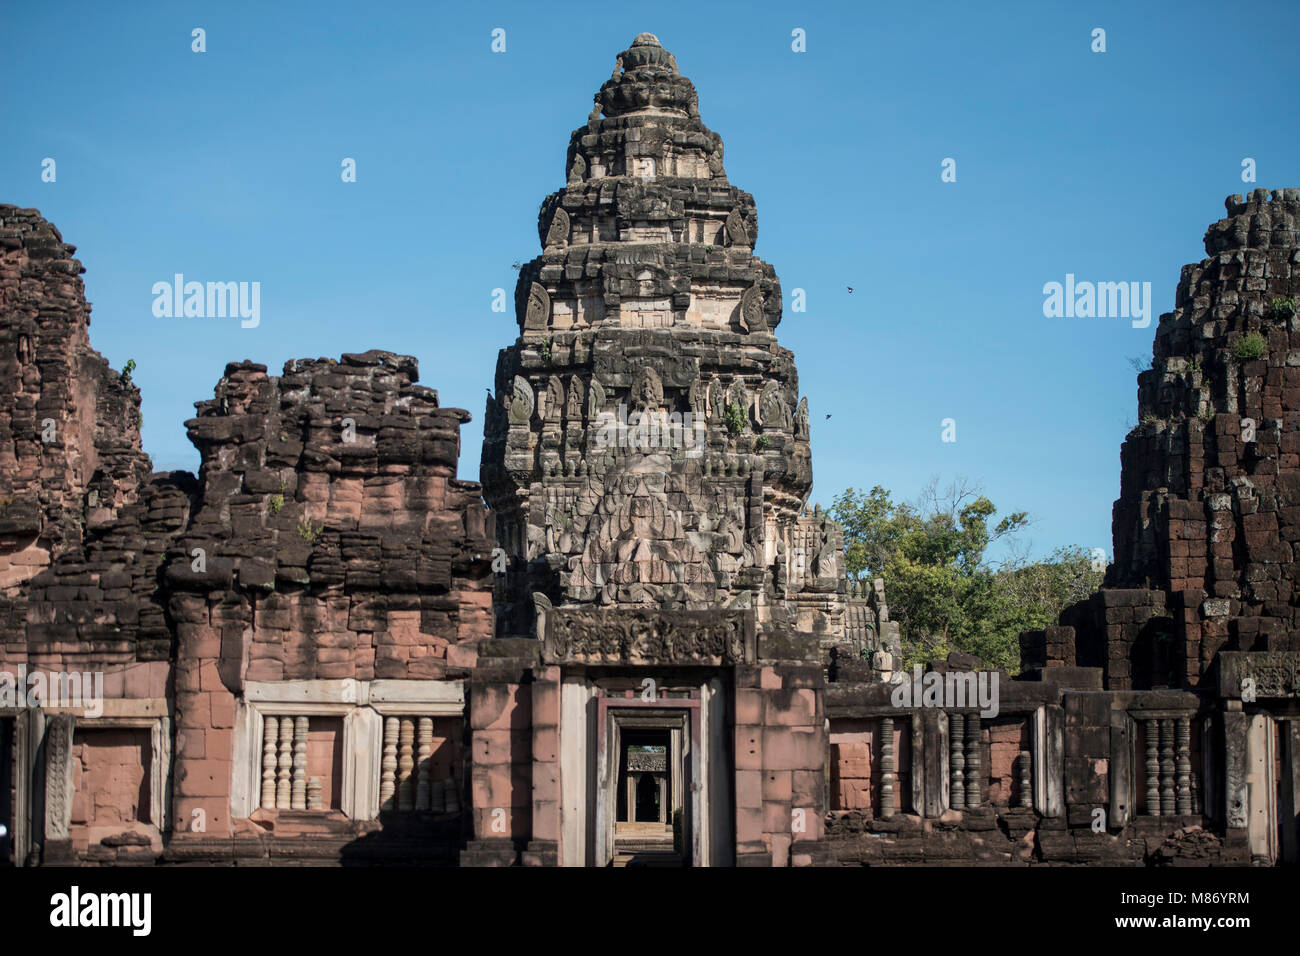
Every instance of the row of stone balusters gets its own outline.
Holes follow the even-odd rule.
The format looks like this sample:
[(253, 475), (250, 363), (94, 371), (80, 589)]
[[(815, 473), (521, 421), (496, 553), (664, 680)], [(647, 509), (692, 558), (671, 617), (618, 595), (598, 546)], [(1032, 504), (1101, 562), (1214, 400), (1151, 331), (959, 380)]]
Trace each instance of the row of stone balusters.
[(264, 717), (264, 748), (263, 752), (261, 806), (267, 809), (317, 810), (323, 808), (322, 790), (319, 777), (306, 778), (309, 719), (305, 716)]
[(1155, 816), (1187, 815), (1201, 812), (1201, 800), (1197, 775), (1192, 771), (1190, 756), (1190, 717), (1168, 718), (1141, 718), (1145, 742), (1146, 813)]
[(380, 805), (383, 810), (405, 812), (414, 810), (438, 813), (456, 813), (460, 811), (460, 799), (454, 776), (439, 780), (432, 779), (432, 753), (433, 721), (429, 717), (411, 718), (387, 717), (384, 726), (380, 789)]

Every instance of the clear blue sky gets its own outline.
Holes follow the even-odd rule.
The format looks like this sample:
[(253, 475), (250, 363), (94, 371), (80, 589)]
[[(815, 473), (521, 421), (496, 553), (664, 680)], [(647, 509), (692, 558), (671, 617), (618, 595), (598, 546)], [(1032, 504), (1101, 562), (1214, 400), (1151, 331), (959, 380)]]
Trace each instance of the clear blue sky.
[[(0, 200), (39, 208), (80, 251), (92, 313), (91, 341), (117, 368), (132, 358), (144, 397), (144, 443), (158, 470), (198, 466), (182, 425), (231, 361), (249, 358), (278, 371), (286, 359), (382, 348), (418, 356), (423, 382), (475, 417), (462, 431), (461, 476), (477, 477), (484, 403), (498, 350), (516, 338), (514, 315), (490, 311), (493, 288), (514, 289), (514, 264), (539, 254), (535, 212), (542, 197), (563, 185), (566, 144), (621, 52), (639, 31), (654, 31), (698, 88), (703, 121), (724, 137), (729, 178), (756, 197), (761, 225), (757, 253), (777, 268), (788, 301), (779, 339), (794, 352), (812, 411), (815, 499), (825, 504), (843, 487), (882, 485), (909, 500), (932, 476), (980, 479), (996, 505), (1030, 511), (1035, 553), (1070, 544), (1110, 549), (1110, 509), (1119, 487), (1119, 444), (1137, 416), (1133, 355), (1148, 359), (1158, 314), (1170, 310), (1181, 265), (1203, 258), (1202, 235), (1230, 193), (1300, 185), (1300, 128), (1296, 121), (1300, 4), (1280, 3), (904, 4), (676, 3), (632, 4), (490, 3), (78, 3), (5, 1), (1, 7)], [(261, 281), (261, 326), (246, 330), (232, 319), (154, 318), (151, 286), (179, 272), (197, 280)], [(1152, 282), (1153, 325), (1135, 330), (1126, 319), (1045, 319), (1042, 286), (1069, 273), (1083, 280)], [(340, 182), (342, 158), (357, 159), (357, 183)], [(1258, 183), (1241, 182), (1242, 158), (1257, 160)], [(789, 310), (792, 289), (806, 289), (808, 312)], [(939, 181), (943, 158), (957, 160), (957, 182)], [(192, 28), (206, 29), (207, 53), (191, 52)], [(940, 441), (943, 418), (957, 419), (957, 442)], [(43, 158), (57, 160), (57, 182), (41, 182)], [(491, 30), (506, 29), (506, 53), (491, 52)], [(1106, 53), (1090, 52), (1095, 27), (1106, 29)], [(791, 52), (792, 29), (806, 30), (806, 53)]]

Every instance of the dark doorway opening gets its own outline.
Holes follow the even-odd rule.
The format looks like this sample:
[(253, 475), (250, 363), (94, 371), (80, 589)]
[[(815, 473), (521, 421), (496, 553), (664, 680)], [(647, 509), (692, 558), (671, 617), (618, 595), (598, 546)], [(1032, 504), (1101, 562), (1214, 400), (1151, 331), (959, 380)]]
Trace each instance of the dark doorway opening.
[(624, 731), (618, 786), (618, 823), (657, 823), (663, 825), (671, 825), (671, 798), (673, 777), (670, 756), (670, 735), (667, 729)]
[(16, 751), (14, 738), (15, 730), (15, 721), (11, 719), (0, 719), (0, 866), (14, 865), (13, 854), (15, 821), (14, 816), (13, 786), (14, 776), (13, 759)]

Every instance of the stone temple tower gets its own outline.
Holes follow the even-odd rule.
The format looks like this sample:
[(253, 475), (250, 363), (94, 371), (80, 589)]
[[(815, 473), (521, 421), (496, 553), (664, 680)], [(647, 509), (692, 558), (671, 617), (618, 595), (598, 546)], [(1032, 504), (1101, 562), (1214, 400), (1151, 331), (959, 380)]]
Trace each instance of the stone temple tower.
[(723, 608), (751, 609), (758, 631), (774, 629), (817, 635), (823, 649), (842, 643), (848, 653), (895, 649), (896, 637), (879, 588), (856, 589), (845, 581), (840, 529), (806, 506), (812, 485), (808, 399), (801, 397), (792, 353), (780, 346), (774, 333), (782, 318), (781, 286), (773, 268), (753, 254), (759, 227), (754, 199), (726, 178), (721, 138), (701, 122), (695, 88), (653, 34), (643, 33), (619, 56), (613, 74), (598, 91), (588, 121), (569, 138), (565, 187), (542, 201), (538, 225), (543, 254), (521, 268), (515, 301), (521, 336), (498, 356), (495, 396), (487, 402), (481, 478), (510, 567), (496, 593), (501, 636), (535, 634), (536, 614), (552, 607), (698, 611)]

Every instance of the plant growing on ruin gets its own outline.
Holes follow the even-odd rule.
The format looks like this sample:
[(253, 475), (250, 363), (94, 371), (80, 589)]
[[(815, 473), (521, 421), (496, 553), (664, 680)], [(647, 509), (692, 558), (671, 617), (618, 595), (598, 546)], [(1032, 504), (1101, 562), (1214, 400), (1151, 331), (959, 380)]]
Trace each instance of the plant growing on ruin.
[(729, 433), (733, 436), (738, 436), (744, 429), (746, 422), (745, 410), (739, 402), (731, 401), (727, 407), (725, 417), (726, 426)]
[(276, 515), (282, 510), (284, 503), (284, 499), (282, 494), (274, 494), (269, 501), (269, 510), (272, 515)]
[(323, 531), (323, 524), (318, 526), (313, 524), (309, 517), (305, 515), (300, 519), (297, 528), (297, 532), (302, 539), (308, 542), (315, 542), (320, 536)]
[(1202, 422), (1207, 424), (1212, 423), (1216, 416), (1214, 409), (1208, 406), (1201, 410), (1198, 416)]
[(760, 435), (755, 442), (755, 451), (761, 451), (767, 449), (770, 445), (770, 439), (765, 435)]
[(1203, 368), (1201, 356), (1197, 355), (1187, 360), (1187, 370), (1194, 372), (1201, 372)]
[(128, 359), (121, 372), (119, 377), (120, 383), (124, 387), (132, 384), (132, 373), (137, 366), (133, 359)]
[(1295, 297), (1277, 297), (1272, 300), (1272, 311), (1274, 316), (1282, 319), (1288, 319), (1296, 314), (1297, 310), (1297, 301)]
[(551, 364), (552, 360), (552, 339), (548, 338), (542, 342), (539, 348), (540, 353), (543, 359), (547, 364)]
[(1243, 362), (1250, 361), (1260, 358), (1266, 350), (1266, 341), (1259, 332), (1251, 332), (1237, 340), (1232, 346), (1232, 351), (1236, 359)]

